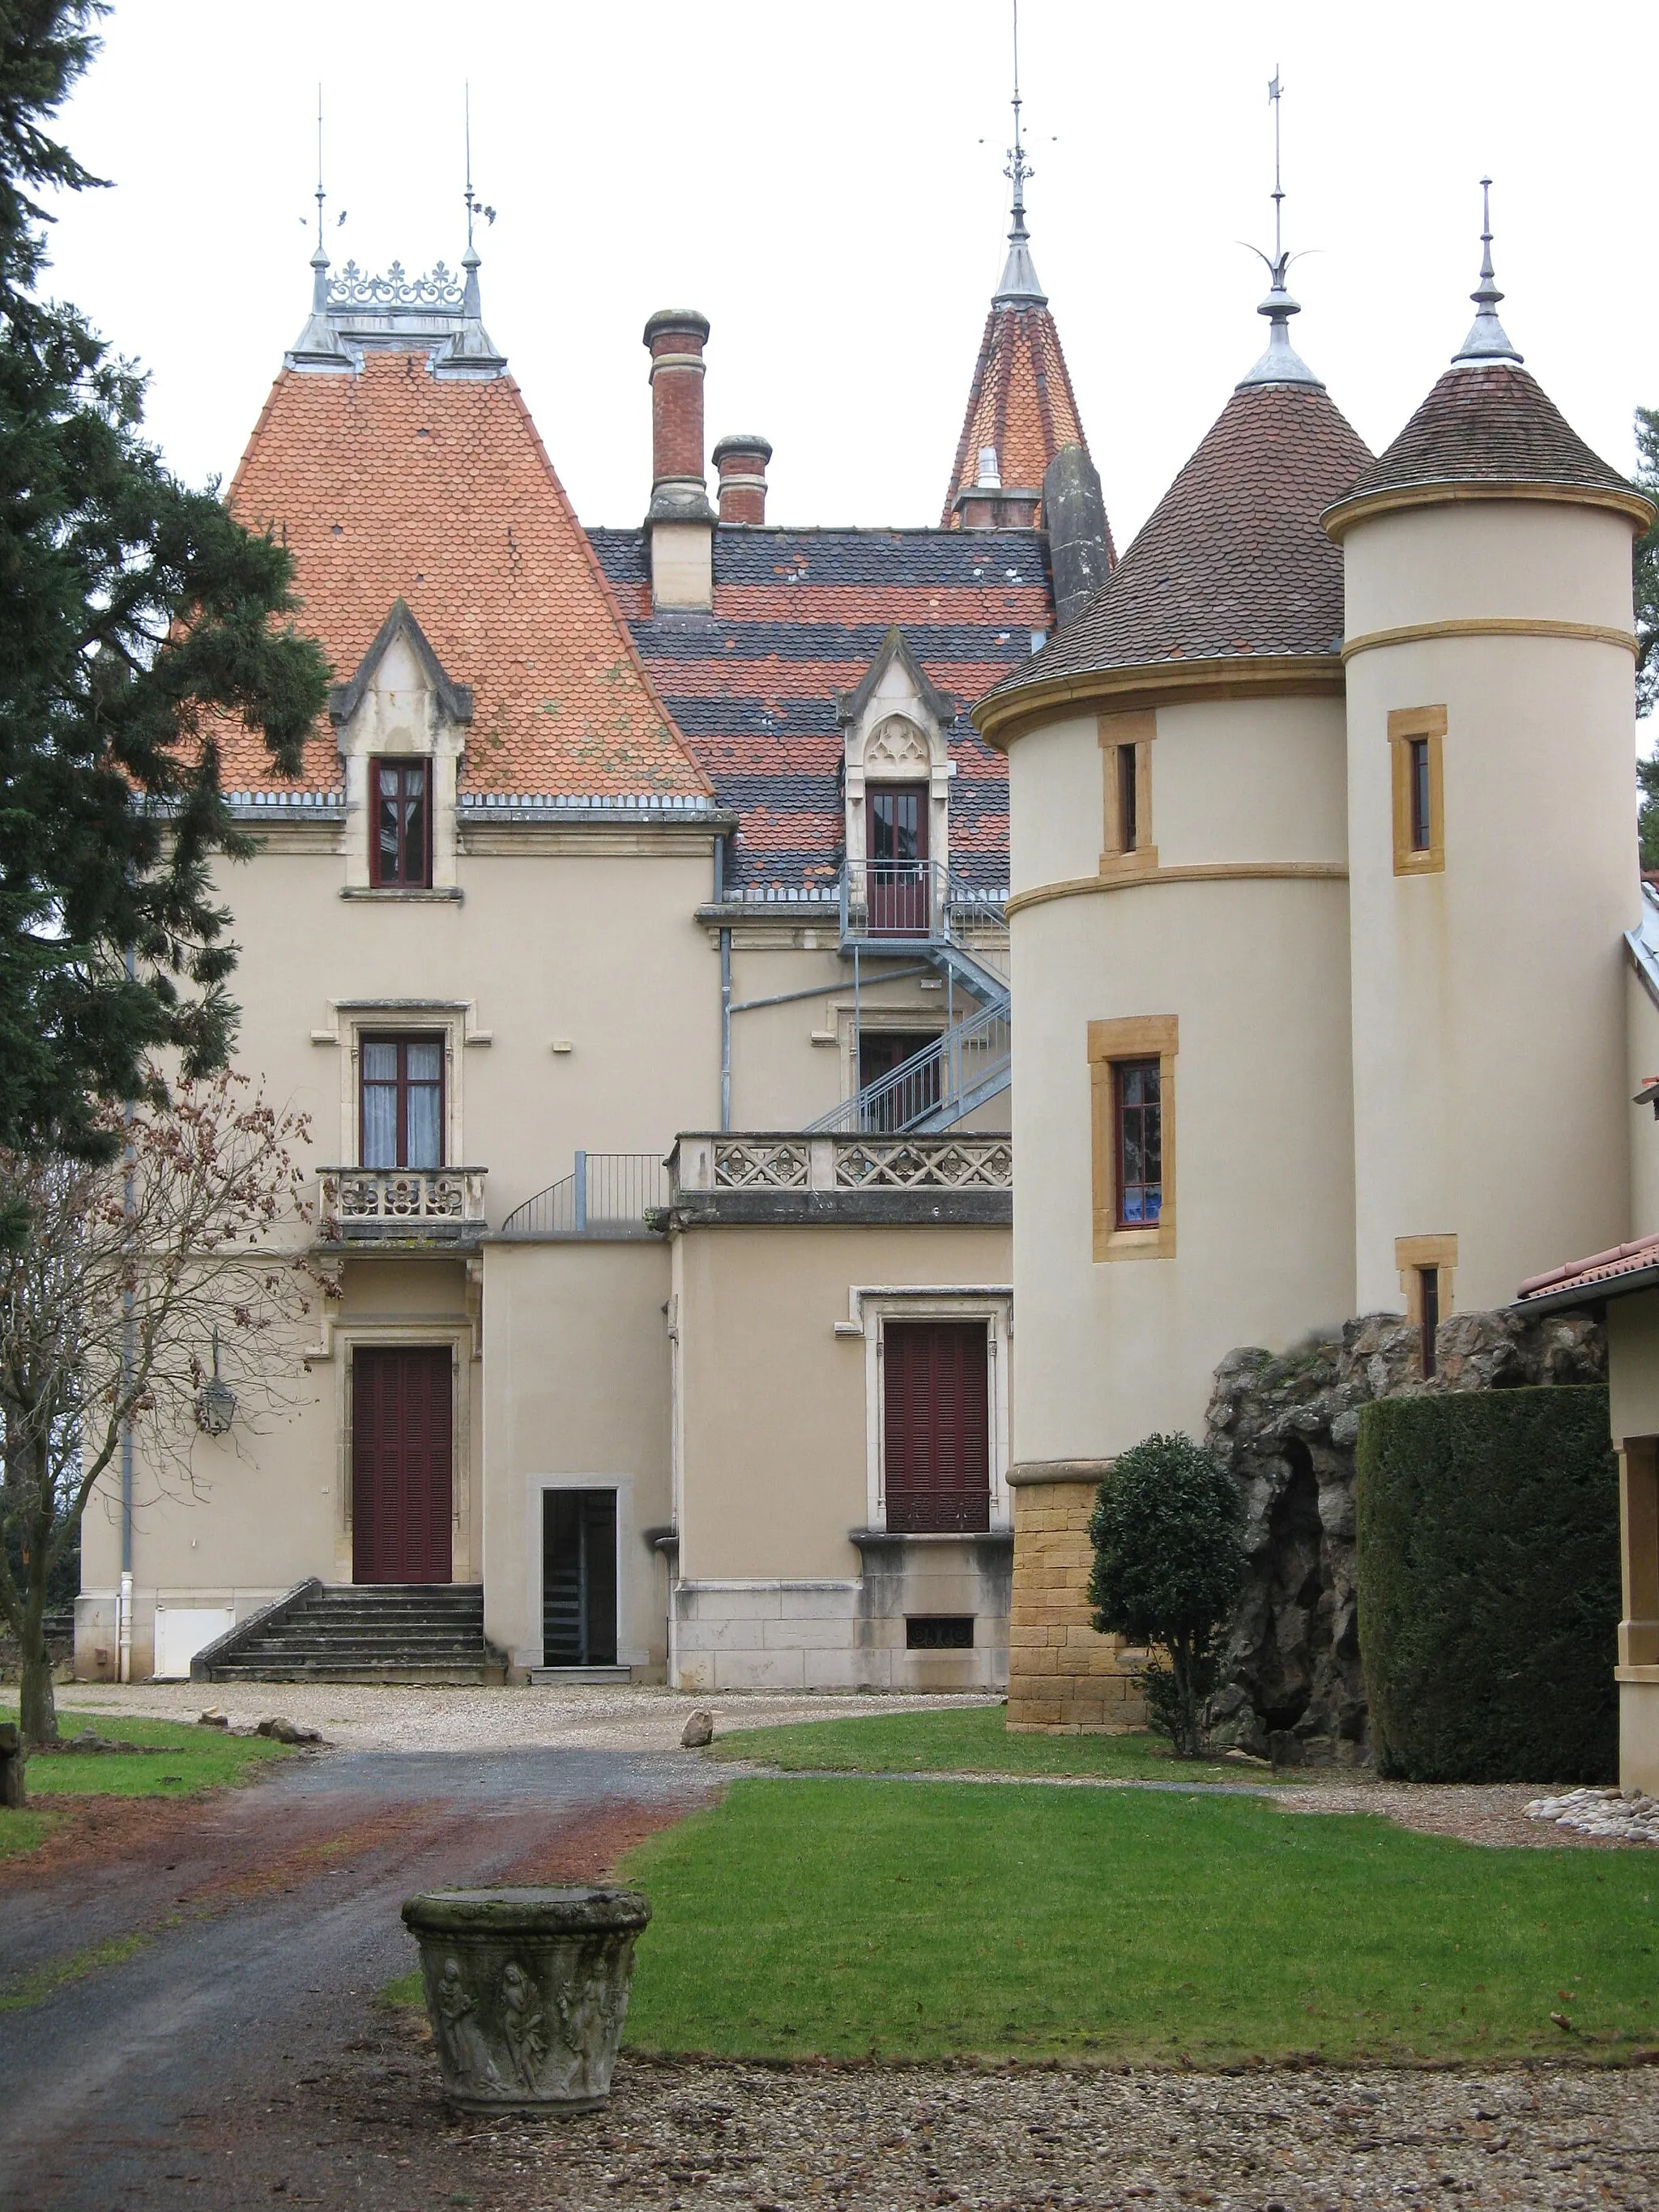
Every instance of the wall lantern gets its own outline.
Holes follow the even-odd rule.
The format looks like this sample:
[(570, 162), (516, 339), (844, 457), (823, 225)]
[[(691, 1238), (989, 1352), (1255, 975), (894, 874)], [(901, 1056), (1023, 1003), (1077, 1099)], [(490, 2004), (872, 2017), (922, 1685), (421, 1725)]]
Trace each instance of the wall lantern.
[(210, 1437), (221, 1437), (229, 1431), (238, 1404), (234, 1390), (220, 1378), (219, 1367), (219, 1333), (216, 1327), (213, 1336), (213, 1377), (199, 1391), (195, 1401), (195, 1420), (199, 1430)]

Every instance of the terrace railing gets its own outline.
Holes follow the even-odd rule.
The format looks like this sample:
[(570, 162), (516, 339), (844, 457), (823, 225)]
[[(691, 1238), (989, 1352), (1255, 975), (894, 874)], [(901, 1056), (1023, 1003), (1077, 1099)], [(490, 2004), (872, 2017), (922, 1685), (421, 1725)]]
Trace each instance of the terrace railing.
[(599, 1153), (577, 1151), (573, 1172), (532, 1197), (506, 1217), (501, 1233), (506, 1237), (591, 1238), (644, 1237), (657, 1233), (650, 1225), (647, 1215), (669, 1203), (671, 1191), (668, 1169), (659, 1155)]
[(1011, 1024), (1006, 1005), (993, 1005), (946, 1030), (881, 1077), (807, 1126), (813, 1133), (851, 1131), (884, 1133), (945, 1129), (1008, 1086), (1011, 1063)]

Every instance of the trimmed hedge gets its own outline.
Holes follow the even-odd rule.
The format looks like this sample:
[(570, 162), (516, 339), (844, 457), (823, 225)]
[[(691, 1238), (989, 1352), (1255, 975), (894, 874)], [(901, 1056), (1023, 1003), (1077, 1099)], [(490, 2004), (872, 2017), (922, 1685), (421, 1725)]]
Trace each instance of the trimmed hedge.
[(1376, 1401), (1362, 1409), (1357, 1457), (1358, 1627), (1378, 1771), (1418, 1781), (1611, 1782), (1617, 1772), (1616, 1630), (1620, 1611), (1619, 1503), (1606, 1388), (1559, 1386)]

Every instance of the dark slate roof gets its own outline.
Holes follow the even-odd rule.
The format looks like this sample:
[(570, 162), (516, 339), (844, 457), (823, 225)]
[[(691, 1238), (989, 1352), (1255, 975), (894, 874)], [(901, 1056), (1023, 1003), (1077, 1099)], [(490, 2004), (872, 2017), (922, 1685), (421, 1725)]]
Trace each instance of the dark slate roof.
[(1391, 446), (1346, 489), (1346, 498), (1440, 483), (1556, 484), (1629, 493), (1630, 485), (1578, 437), (1533, 376), (1519, 366), (1498, 364), (1449, 368)]
[(965, 711), (988, 689), (1031, 658), (1031, 633), (1049, 631), (1054, 619), (1044, 539), (1041, 532), (715, 526), (713, 614), (653, 613), (642, 530), (594, 528), (587, 532), (640, 653), (673, 720), (714, 787), (717, 801), (742, 817), (727, 880), (736, 890), (832, 885), (843, 859), (842, 736), (835, 709), (837, 692), (854, 690), (896, 624), (929, 679), (958, 709), (947, 733), (957, 769), (950, 796), (951, 863), (972, 880), (1001, 886), (1009, 879), (1006, 763), (975, 732)]
[(1340, 651), (1343, 630), (1343, 562), (1319, 519), (1372, 459), (1368, 449), (1322, 389), (1300, 385), (1265, 385), (1238, 389), (1084, 615), (997, 688), (1000, 697), (1052, 679), (1170, 662), (1263, 656), (1333, 654)]

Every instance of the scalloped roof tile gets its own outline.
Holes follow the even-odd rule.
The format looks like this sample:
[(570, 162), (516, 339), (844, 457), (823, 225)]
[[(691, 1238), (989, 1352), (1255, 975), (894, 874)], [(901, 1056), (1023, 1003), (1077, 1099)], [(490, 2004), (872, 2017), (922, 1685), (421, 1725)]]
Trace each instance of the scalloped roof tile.
[(999, 301), (988, 310), (941, 521), (947, 529), (960, 526), (954, 501), (975, 479), (981, 448), (995, 447), (1002, 486), (1040, 491), (1048, 465), (1062, 447), (1074, 443), (1088, 448), (1054, 316), (1045, 304), (1022, 305)]
[(1396, 439), (1344, 494), (1344, 500), (1420, 486), (1450, 483), (1542, 483), (1630, 492), (1630, 484), (1583, 442), (1529, 372), (1511, 363), (1453, 367), (1444, 372)]
[[(228, 495), (234, 512), (251, 528), (271, 527), (296, 555), (297, 625), (319, 637), (341, 681), (351, 676), (398, 598), (407, 602), (451, 680), (471, 686), (476, 703), (464, 761), (462, 791), (706, 795), (710, 788), (642, 665), (609, 582), (560, 484), (513, 379), (435, 380), (420, 351), (367, 353), (358, 374), (281, 373), (265, 404)], [(234, 725), (220, 732), (226, 789), (330, 789), (340, 781), (334, 729), (325, 719), (307, 744), (305, 772), (296, 785), (275, 776), (261, 733)]]
[(1056, 678), (1174, 662), (1264, 656), (1336, 654), (1340, 649), (1344, 622), (1342, 557), (1322, 526), (1321, 516), (1372, 459), (1369, 449), (1322, 388), (1298, 385), (1262, 385), (1237, 389), (1086, 611), (987, 696), (1001, 698)]

